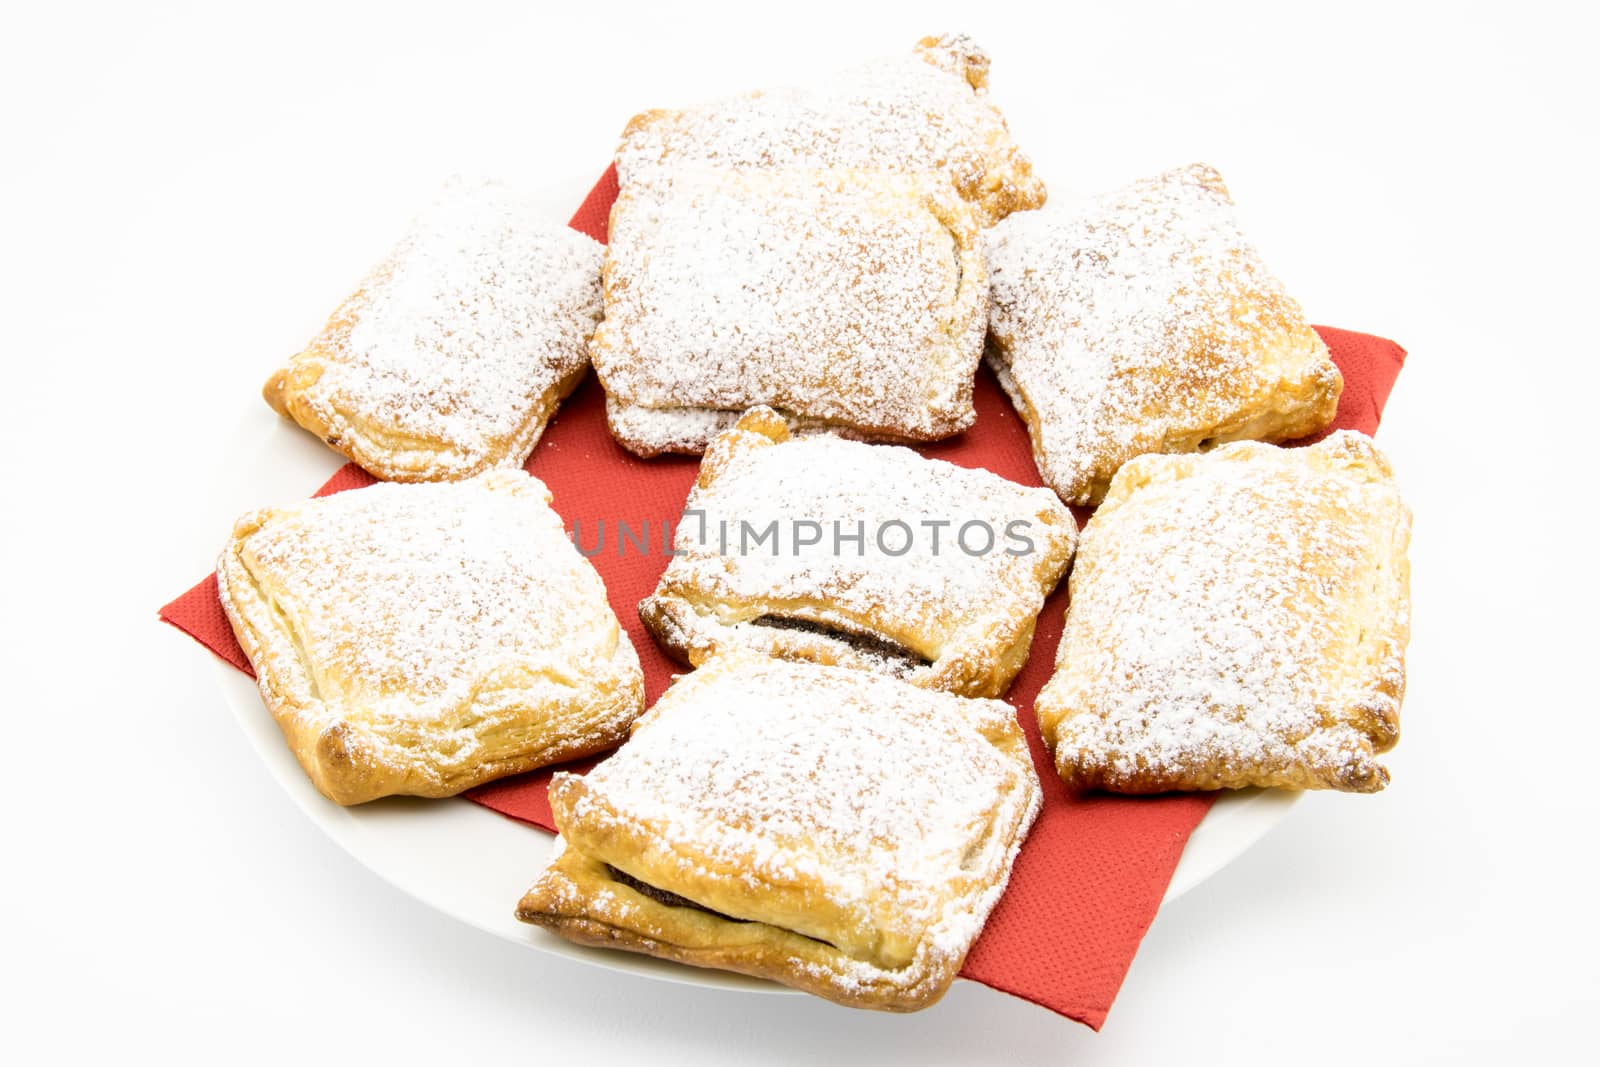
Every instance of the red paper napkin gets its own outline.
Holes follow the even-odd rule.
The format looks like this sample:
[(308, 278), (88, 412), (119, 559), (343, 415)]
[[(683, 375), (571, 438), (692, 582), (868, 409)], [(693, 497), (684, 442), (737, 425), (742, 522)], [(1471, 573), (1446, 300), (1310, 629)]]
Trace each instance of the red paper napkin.
[[(1040, 615), (1031, 656), (1010, 694), (1029, 739), (1046, 795), (1043, 810), (1015, 865), (1009, 886), (961, 974), (1099, 1029), (1162, 898), (1186, 841), (1215, 798), (1208, 794), (1136, 798), (1101, 795), (1070, 798), (1054, 773), (1030, 712), (1035, 696), (1050, 674), (1066, 608), (1065, 581)], [(556, 508), (588, 547), (594, 545), (600, 521), (607, 525), (606, 550), (591, 559), (605, 580), (612, 606), (632, 637), (643, 663), (648, 700), (655, 700), (676, 670), (637, 620), (637, 603), (653, 589), (667, 560), (660, 546), (663, 533), (679, 516), (699, 463), (683, 456), (641, 461), (615, 444), (605, 425), (603, 394), (592, 374), (559, 411), (526, 467), (550, 487)], [(961, 437), (921, 448), (922, 453), (969, 467), (985, 467), (1022, 484), (1040, 485), (1025, 428), (987, 370), (982, 370), (974, 393), (978, 416), (974, 428)], [(1318, 326), (1346, 380), (1335, 426), (1373, 433), (1406, 354), (1396, 343), (1367, 335)], [(159, 615), (241, 670), (250, 670), (219, 604), (214, 574), (163, 608)], [(546, 793), (550, 770), (480, 786), (467, 798), (516, 819), (553, 830)], [(570, 222), (574, 228), (604, 241), (609, 210), (618, 190), (614, 168), (608, 169)], [(616, 522), (649, 525), (651, 552), (617, 554)], [(335, 474), (317, 496), (370, 485), (374, 479), (351, 463)]]

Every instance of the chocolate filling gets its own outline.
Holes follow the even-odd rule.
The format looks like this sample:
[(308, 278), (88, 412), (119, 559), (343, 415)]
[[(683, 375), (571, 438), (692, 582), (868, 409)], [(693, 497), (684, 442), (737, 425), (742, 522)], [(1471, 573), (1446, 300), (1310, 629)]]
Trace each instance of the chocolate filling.
[(690, 908), (732, 922), (746, 922), (705, 907), (678, 895), (643, 882), (608, 864), (605, 868), (613, 879), (638, 893), (666, 906)]
[(857, 633), (823, 623), (783, 616), (764, 615), (750, 620), (748, 625), (808, 633), (834, 640), (847, 645), (859, 652), (885, 660), (894, 676), (903, 676), (917, 669), (930, 666), (932, 661), (896, 642), (880, 636)]
[[(729, 922), (746, 923), (752, 920), (738, 919), (705, 907), (691, 900), (641, 881), (606, 863), (606, 870), (611, 878), (621, 884), (648, 898), (666, 906), (690, 908)], [(836, 947), (830, 942), (789, 931), (830, 948)]]

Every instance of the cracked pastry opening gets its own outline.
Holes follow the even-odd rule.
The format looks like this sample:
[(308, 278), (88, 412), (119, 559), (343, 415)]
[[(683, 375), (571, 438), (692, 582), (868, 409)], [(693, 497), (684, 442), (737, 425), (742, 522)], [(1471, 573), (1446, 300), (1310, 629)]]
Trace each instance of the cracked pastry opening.
[(848, 629), (836, 624), (824, 623), (798, 617), (774, 614), (766, 614), (749, 620), (742, 625), (794, 632), (835, 644), (846, 646), (850, 651), (867, 658), (895, 677), (904, 677), (916, 671), (933, 666), (932, 660), (909, 648), (884, 636)]
[[(771, 925), (753, 920), (738, 918), (710, 908), (690, 899), (642, 881), (609, 864), (603, 864), (604, 870), (610, 878), (649, 899), (665, 906), (691, 909), (723, 921), (744, 924)], [(785, 927), (772, 927), (832, 949), (838, 949), (832, 943)]]
[(690, 908), (723, 920), (733, 922), (748, 922), (719, 912), (667, 890), (646, 883), (609, 864), (603, 864), (608, 877), (640, 894), (664, 906)]
[[(671, 686), (627, 744), (585, 776), (557, 774), (549, 799), (561, 849), (519, 902), (517, 917), (577, 942), (771, 978), (841, 1003), (901, 1012), (926, 1006), (948, 988), (1005, 884), (1014, 856), (1040, 805), (1040, 792), (1025, 738), (1009, 705), (931, 691), (844, 666), (798, 663), (733, 651), (715, 654)], [(724, 633), (758, 631), (730, 623)]]

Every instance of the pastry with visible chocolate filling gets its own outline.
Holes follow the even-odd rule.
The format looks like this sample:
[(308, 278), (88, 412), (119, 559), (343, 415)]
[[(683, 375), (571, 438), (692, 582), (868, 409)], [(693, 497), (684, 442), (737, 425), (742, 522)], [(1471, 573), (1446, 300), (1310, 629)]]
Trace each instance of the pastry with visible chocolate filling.
[(760, 407), (747, 413), (708, 450), (678, 529), (674, 554), (654, 593), (640, 604), (640, 616), (659, 641), (685, 663), (697, 664), (719, 650), (741, 648), (765, 655), (855, 667), (970, 696), (1002, 695), (1028, 656), (1038, 612), (1070, 563), (1077, 532), (1073, 517), (1049, 489), (1019, 486), (985, 470), (961, 468), (899, 447), (858, 443), (828, 435), (791, 436), (778, 414)]
[(1013, 708), (1003, 703), (932, 692), (863, 671), (774, 660), (739, 653), (719, 656), (677, 681), (638, 723), (629, 742), (587, 775), (556, 774), (549, 795), (560, 838), (556, 854), (519, 903), (517, 916), (574, 941), (769, 978), (847, 1005), (904, 1012), (926, 1007), (945, 993), (1004, 888), (1012, 863), (1040, 805), (1041, 790)]

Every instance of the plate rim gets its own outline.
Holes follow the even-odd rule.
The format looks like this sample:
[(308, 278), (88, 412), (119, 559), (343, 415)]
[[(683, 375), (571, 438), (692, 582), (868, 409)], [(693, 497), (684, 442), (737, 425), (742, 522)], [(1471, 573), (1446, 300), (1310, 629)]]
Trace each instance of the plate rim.
[[(260, 698), (252, 678), (215, 655), (211, 661), (219, 693), (269, 773), (296, 805), (326, 836), (380, 880), (430, 908), (474, 928), (525, 947), (623, 973), (701, 987), (776, 994), (799, 994), (777, 983), (733, 973), (690, 967), (641, 955), (580, 946), (513, 918), (513, 900), (508, 892), (503, 912), (489, 913), (441, 900), (441, 890), (391, 859), (379, 840), (397, 814), (420, 827), (411, 813), (427, 813), (448, 835), (457, 836), (469, 826), (477, 836), (498, 838), (494, 847), (514, 852), (519, 845), (529, 845), (521, 889), (531, 883), (553, 846), (555, 834), (460, 797), (431, 800), (403, 797), (389, 798), (346, 808), (324, 798), (306, 776)], [(1298, 791), (1252, 789), (1222, 792), (1188, 838), (1159, 906), (1165, 908), (1235, 861), (1282, 821), (1304, 794)]]

